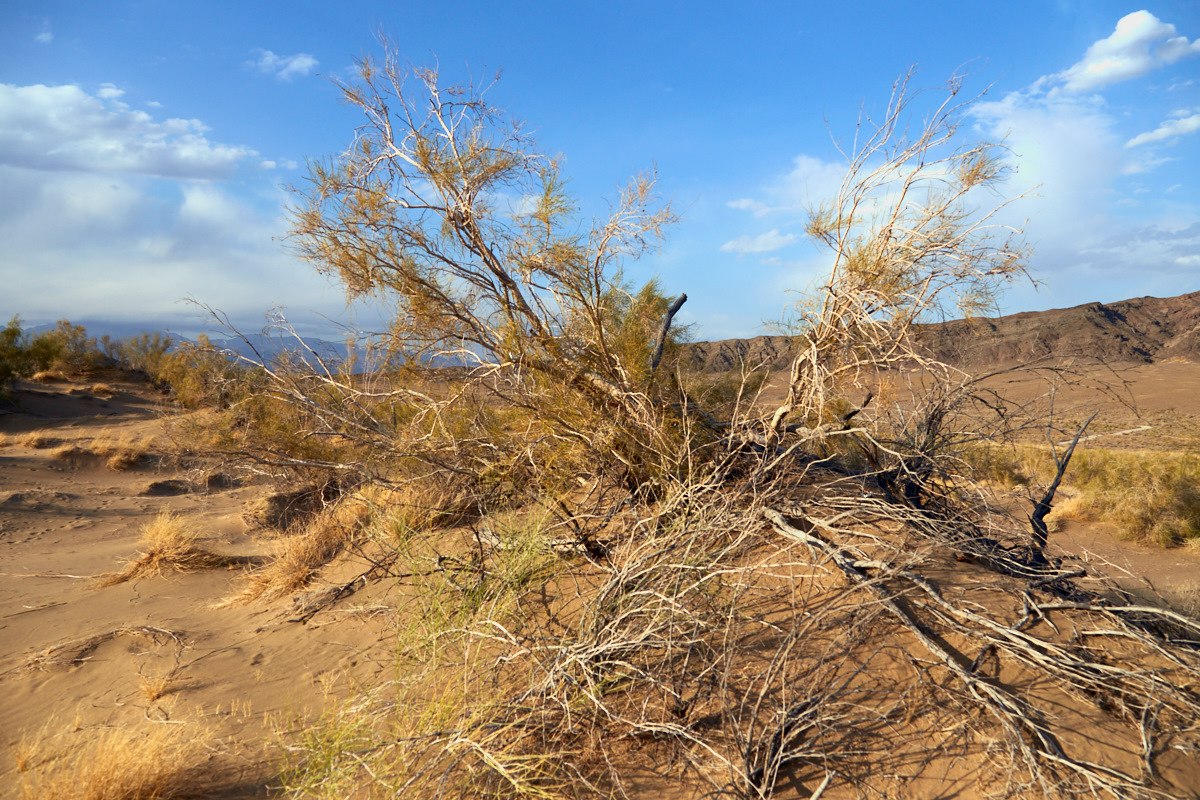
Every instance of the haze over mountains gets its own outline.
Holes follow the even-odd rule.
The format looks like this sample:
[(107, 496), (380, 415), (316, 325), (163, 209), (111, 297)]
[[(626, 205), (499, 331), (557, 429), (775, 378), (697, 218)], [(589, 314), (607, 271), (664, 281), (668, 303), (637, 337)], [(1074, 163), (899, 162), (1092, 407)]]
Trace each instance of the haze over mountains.
[[(1142, 297), (1107, 304), (1095, 302), (1069, 308), (1035, 312), (1023, 312), (995, 318), (975, 318), (921, 326), (921, 336), (930, 356), (964, 367), (1011, 365), (1050, 355), (1090, 357), (1113, 363), (1149, 363), (1172, 359), (1200, 362), (1200, 291), (1169, 298)], [(772, 369), (787, 369), (791, 364), (791, 352), (787, 336), (767, 335), (749, 338), (685, 344), (681, 361), (686, 370), (719, 373), (737, 369), (742, 365), (766, 364)], [(255, 352), (267, 358), (298, 346), (294, 338), (257, 332), (247, 335), (247, 340), (213, 338), (213, 345), (253, 358)], [(89, 335), (121, 338), (161, 326), (139, 327), (84, 320)], [(347, 356), (346, 343), (304, 336), (304, 343), (325, 358), (339, 361)]]
[[(1200, 362), (1200, 291), (1169, 298), (1143, 297), (1106, 304), (1095, 302), (1064, 309), (1020, 313), (994, 318), (975, 318), (922, 326), (921, 337), (928, 352), (937, 359), (961, 366), (1010, 365), (1047, 356), (1085, 356), (1113, 363), (1148, 363), (1176, 358)], [(683, 362), (685, 369), (717, 373), (762, 363), (778, 370), (790, 367), (788, 340), (782, 336), (762, 336), (754, 338), (692, 343), (685, 347)]]

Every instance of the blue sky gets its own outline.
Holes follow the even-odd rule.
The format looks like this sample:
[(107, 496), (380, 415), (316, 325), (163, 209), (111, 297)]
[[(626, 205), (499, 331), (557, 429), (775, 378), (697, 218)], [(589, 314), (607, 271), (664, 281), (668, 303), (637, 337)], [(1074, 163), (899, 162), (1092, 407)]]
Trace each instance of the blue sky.
[(414, 65), (434, 65), (451, 81), (504, 75), (488, 97), (530, 125), (544, 153), (560, 153), (584, 215), (599, 214), (628, 177), (655, 165), (663, 192), (684, 216), (659, 254), (627, 268), (633, 280), (659, 275), (666, 291), (690, 295), (681, 318), (696, 324), (699, 339), (756, 335), (789, 304), (788, 291), (812, 285), (829, 261), (803, 239), (805, 207), (836, 190), (844, 167), (832, 140), (850, 137), (860, 108), (881, 110), (896, 79), (915, 65), (917, 86), (935, 86), (966, 69), (968, 92), (988, 91), (968, 119), (971, 135), (1006, 138), (1019, 170), (1003, 190), (1011, 195), (1041, 187), (1014, 207), (1009, 222), (1025, 221), (1038, 289), (1022, 284), (1001, 298), (1005, 313), (1200, 289), (1200, 5), (1191, 0), (1123, 4), (1101, 0), (966, 2), (719, 3), (385, 2), (32, 2), (0, 7), (0, 319), (18, 314), (34, 325), (63, 317), (193, 329), (197, 312), (180, 299), (190, 297), (223, 311), (242, 327), (260, 328), (265, 311), (280, 304), (311, 333), (344, 314), (341, 292), (288, 252), (285, 185), (303, 183), (305, 159), (335, 155), (349, 144), (359, 119), (328, 78), (350, 79), (355, 56), (380, 53), (379, 31)]

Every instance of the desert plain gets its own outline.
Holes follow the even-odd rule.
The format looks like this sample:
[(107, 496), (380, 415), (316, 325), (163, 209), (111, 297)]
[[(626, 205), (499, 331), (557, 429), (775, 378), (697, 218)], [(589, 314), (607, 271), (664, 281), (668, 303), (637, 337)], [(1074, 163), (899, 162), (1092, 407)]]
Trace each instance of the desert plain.
[[(157, 389), (130, 375), (110, 374), (102, 380), (19, 382), (0, 415), (0, 751), (0, 792), (7, 797), (36, 797), (53, 775), (83, 768), (74, 760), (108, 731), (148, 739), (167, 729), (188, 742), (183, 781), (185, 797), (237, 798), (280, 797), (279, 775), (294, 764), (293, 747), (307, 728), (362, 690), (397, 677), (396, 592), (402, 590), (403, 578), (368, 578), (373, 562), (351, 548), (297, 592), (269, 600), (238, 601), (248, 575), (269, 561), (288, 526), (263, 515), (264, 499), (278, 494), (279, 486), (211, 460), (179, 456), (178, 409)], [(1120, 366), (1121, 403), (1068, 389), (1057, 399), (1064, 408), (1101, 408), (1101, 415), (1082, 446), (1172, 450), (1194, 446), (1200, 427), (1200, 363), (1178, 359)], [(1051, 534), (1050, 553), (1092, 578), (1104, 575), (1156, 602), (1194, 614), (1200, 605), (1200, 548), (1166, 548), (1122, 540), (1111, 524), (1063, 520)], [(115, 578), (143, 552), (142, 532), (163, 514), (173, 515), (191, 527), (205, 551), (222, 556), (224, 563), (191, 572), (167, 568), (119, 581)], [(913, 765), (903, 793), (890, 795), (844, 783), (823, 796), (984, 797), (994, 785), (975, 784), (987, 755), (967, 746), (933, 767)], [(1166, 796), (1200, 796), (1200, 760), (1195, 753), (1167, 753), (1159, 786)], [(979, 565), (935, 556), (937, 572), (947, 586), (978, 581)], [(633, 796), (709, 796), (701, 792), (669, 791), (651, 778), (624, 787)], [(997, 384), (1012, 396), (1043, 392), (1026, 377), (998, 377)], [(777, 784), (775, 796), (816, 797), (817, 781)], [(1080, 730), (1083, 758), (1112, 759), (1102, 743)], [(109, 762), (100, 771), (123, 768)]]

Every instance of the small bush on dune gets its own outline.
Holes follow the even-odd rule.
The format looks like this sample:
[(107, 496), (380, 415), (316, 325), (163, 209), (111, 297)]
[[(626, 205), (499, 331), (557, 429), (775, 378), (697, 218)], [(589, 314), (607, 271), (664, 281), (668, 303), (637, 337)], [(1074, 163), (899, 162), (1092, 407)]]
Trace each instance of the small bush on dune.
[(319, 569), (333, 559), (356, 538), (371, 514), (370, 506), (359, 498), (347, 497), (311, 517), (299, 532), (284, 536), (277, 541), (275, 557), (265, 567), (250, 574), (242, 591), (227, 602), (248, 602), (259, 598), (270, 599), (295, 592), (308, 585)]
[(169, 569), (184, 572), (223, 567), (235, 563), (235, 559), (214, 553), (199, 546), (199, 535), (188, 522), (168, 512), (163, 512), (143, 527), (141, 542), (144, 552), (128, 564), (122, 572), (109, 575), (99, 581), (99, 586), (110, 586), (137, 578), (159, 575)]
[(96, 732), (73, 732), (24, 744), (20, 782), (21, 796), (26, 800), (163, 800), (196, 796), (198, 768), (209, 754), (203, 739), (192, 726), (159, 725), (140, 730), (109, 728)]
[(27, 448), (42, 449), (53, 447), (61, 443), (61, 439), (52, 436), (45, 431), (35, 430), (27, 433), (18, 440), (19, 444)]
[(154, 439), (141, 439), (127, 433), (117, 437), (103, 435), (92, 442), (89, 447), (90, 452), (105, 460), (106, 466), (115, 471), (123, 471), (131, 468), (145, 459), (154, 443)]

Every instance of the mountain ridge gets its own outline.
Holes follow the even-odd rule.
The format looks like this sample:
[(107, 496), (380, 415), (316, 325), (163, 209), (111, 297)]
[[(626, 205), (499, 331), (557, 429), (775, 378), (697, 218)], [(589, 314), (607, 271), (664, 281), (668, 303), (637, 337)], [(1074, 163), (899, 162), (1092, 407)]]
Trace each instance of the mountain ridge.
[[(1067, 308), (1022, 312), (996, 317), (978, 317), (921, 325), (918, 329), (918, 345), (931, 357), (960, 367), (1007, 366), (1044, 358), (1088, 357), (1110, 363), (1134, 364), (1176, 359), (1200, 362), (1200, 291), (1164, 298), (1147, 296), (1108, 303), (1093, 302)], [(761, 364), (773, 369), (788, 369), (792, 358), (787, 336), (767, 335), (756, 337), (684, 344), (680, 364), (687, 371), (718, 373)]]

